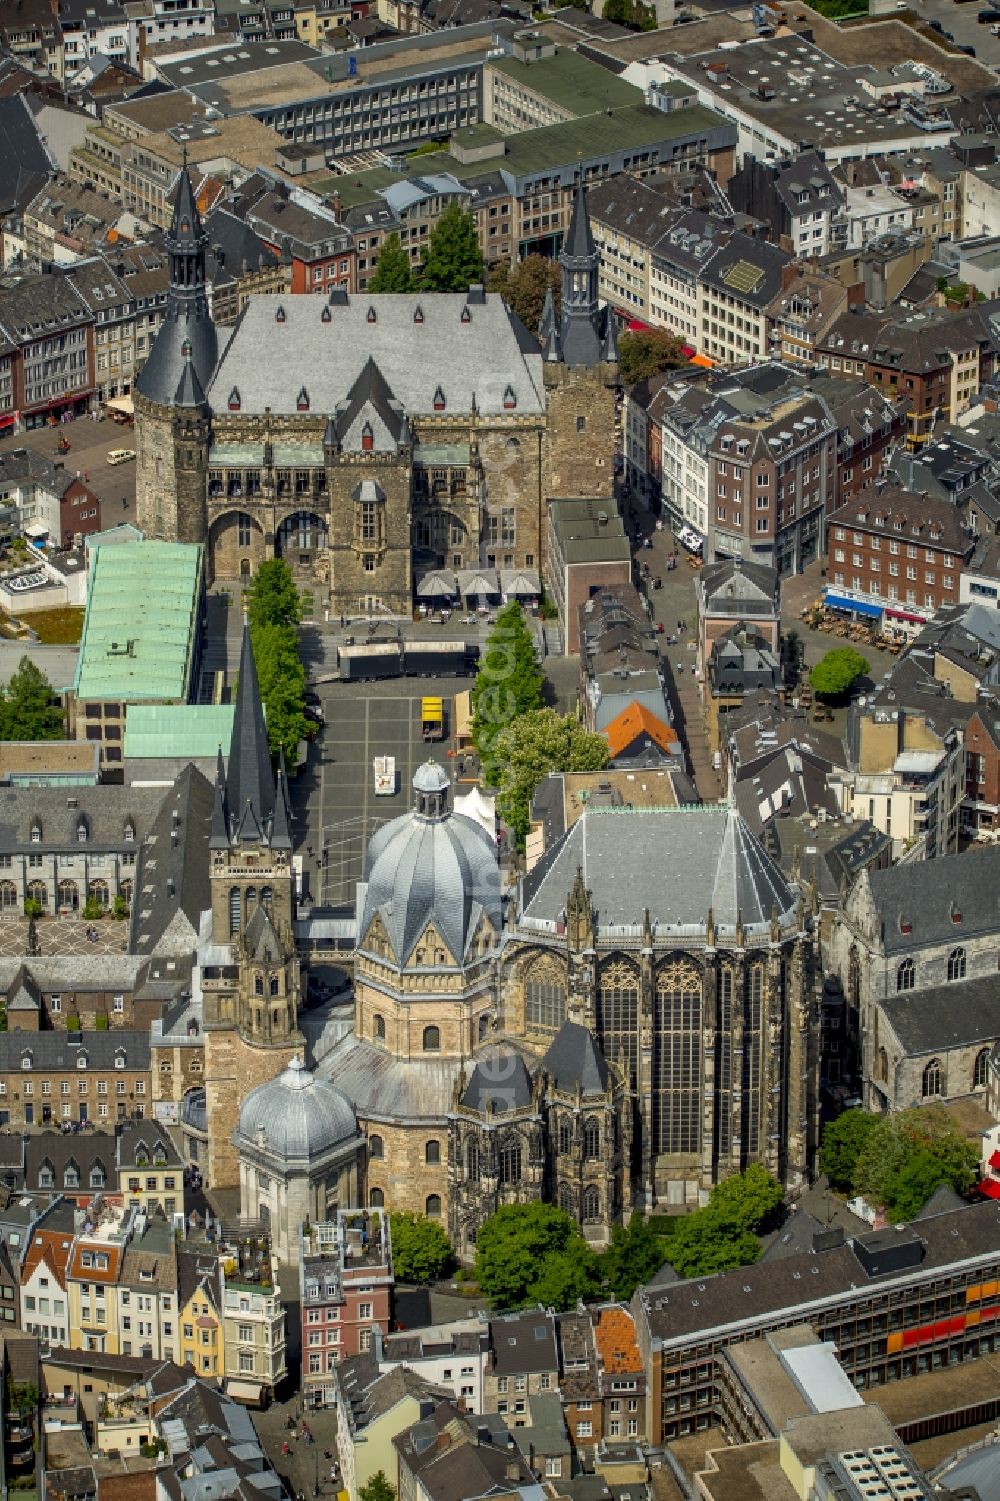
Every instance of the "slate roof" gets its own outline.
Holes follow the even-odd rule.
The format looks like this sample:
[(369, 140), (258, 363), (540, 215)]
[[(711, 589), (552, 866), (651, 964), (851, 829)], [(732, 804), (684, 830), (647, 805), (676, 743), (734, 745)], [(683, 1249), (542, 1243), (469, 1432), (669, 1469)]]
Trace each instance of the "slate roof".
[(489, 1321), (490, 1336), (494, 1354), (494, 1374), (526, 1374), (559, 1370), (554, 1316), (540, 1309), (494, 1318)]
[(445, 1059), (420, 1056), (405, 1060), (396, 1059), (386, 1051), (350, 1034), (320, 1061), (319, 1070), (331, 1079), (353, 1104), (358, 1115), (366, 1119), (389, 1120), (398, 1119), (426, 1122), (434, 1120), (444, 1123), (451, 1108), (453, 1087), (456, 1071), (454, 1063)]
[(5, 215), (22, 210), (48, 179), (54, 166), (40, 138), (39, 131), (25, 97), (21, 93), (0, 100), (0, 214)]
[(721, 609), (726, 614), (731, 614), (734, 609), (755, 613), (772, 612), (780, 588), (777, 570), (767, 566), (738, 559), (725, 559), (712, 563), (707, 563), (699, 572), (697, 579), (698, 595), (704, 602), (704, 613), (711, 614)]
[(493, 1109), (497, 1114), (527, 1109), (532, 1103), (532, 1085), (524, 1061), (520, 1055), (511, 1051), (498, 1050), (479, 1060), (460, 1101), (464, 1107), (488, 1115)]
[[(503, 415), (506, 387), (513, 389), (519, 413), (539, 414), (545, 409), (541, 355), (537, 345), (508, 312), (499, 294), (487, 294), (471, 305), (465, 294), (421, 293), (392, 295), (354, 294), (329, 304), (319, 297), (284, 298), (285, 322), (276, 322), (277, 298), (270, 296), (251, 297), (232, 334), (207, 393), (213, 409), (227, 411), (230, 392), (238, 388), (242, 414), (262, 414), (268, 405), (276, 415), (295, 414), (304, 378), (312, 411), (333, 412), (371, 356), (406, 413), (433, 416), (435, 390), (442, 387), (448, 414), (470, 414), (474, 403), (483, 416)], [(418, 304), (423, 314), (423, 323), (413, 322)], [(468, 306), (469, 320), (463, 323), (461, 314)], [(268, 350), (267, 360), (259, 358), (262, 347)], [(332, 316), (323, 322), (326, 307)]]
[[(218, 340), (215, 326), (210, 316), (203, 281), (189, 286), (170, 284), (166, 312), (148, 357), (135, 384), (135, 390), (153, 402), (167, 406), (173, 404), (185, 372), (185, 364), (190, 360), (202, 391), (206, 390), (218, 357)], [(207, 240), (188, 173), (185, 165), (180, 171), (171, 226), (165, 241), (167, 248), (193, 255)]]
[(981, 976), (972, 979), (889, 996), (880, 1003), (882, 1011), (908, 1056), (922, 1056), (964, 1046), (993, 1043), (1000, 1035), (1000, 991), (995, 976)]
[(940, 1214), (949, 1214), (964, 1208), (965, 1202), (948, 1183), (941, 1183), (919, 1211), (913, 1218), (917, 1221), (935, 1217)]
[[(100, 851), (136, 850), (151, 829), (164, 798), (163, 788), (138, 788), (121, 785), (13, 788), (0, 789), (0, 851), (13, 854), (32, 848), (41, 851), (57, 851), (83, 855)], [(32, 843), (31, 830), (36, 824), (41, 827), (41, 839)], [(82, 822), (88, 836), (81, 842), (78, 832)], [(135, 837), (128, 841), (125, 832), (130, 822)]]
[(566, 1020), (549, 1046), (541, 1066), (561, 1091), (573, 1093), (579, 1083), (584, 1098), (607, 1094), (610, 1072), (607, 1063), (595, 1039), (589, 1029), (577, 1023)]
[(59, 1072), (77, 1070), (81, 1054), (86, 1057), (86, 1071), (114, 1071), (116, 1058), (120, 1052), (124, 1057), (126, 1070), (136, 1072), (148, 1071), (150, 1066), (149, 1033), (127, 1029), (116, 1029), (112, 1031), (48, 1032), (30, 1032), (17, 1031), (0, 1033), (0, 1073), (22, 1070), (22, 1057), (30, 1053), (34, 1071)]
[(65, 1180), (66, 1169), (73, 1163), (78, 1168), (79, 1188), (70, 1191), (91, 1194), (97, 1190), (91, 1185), (91, 1174), (97, 1169), (104, 1175), (104, 1192), (116, 1192), (115, 1138), (109, 1133), (97, 1130), (68, 1136), (56, 1130), (30, 1134), (27, 1140), (24, 1187), (27, 1192), (52, 1191), (52, 1184), (41, 1182), (42, 1171), (47, 1168), (53, 1177), (55, 1189), (59, 1191), (69, 1187)]
[(201, 914), (211, 906), (209, 870), (209, 839), (214, 793), (208, 781), (192, 764), (186, 765), (167, 794), (141, 853), (136, 894), (131, 913), (132, 949), (138, 954), (168, 953), (187, 954), (196, 946)]
[(217, 287), (235, 280), (247, 270), (255, 270), (280, 264), (281, 257), (255, 233), (248, 224), (224, 208), (216, 208), (204, 222), (209, 244), (206, 254), (206, 272), (211, 283)]
[(796, 898), (784, 877), (734, 809), (718, 806), (687, 809), (588, 810), (521, 882), (522, 915), (554, 925), (563, 920), (566, 899), (580, 867), (592, 899), (599, 927), (637, 923), (634, 870), (646, 872), (643, 899), (654, 927), (704, 926), (711, 908), (717, 927), (734, 930), (739, 919), (747, 926), (769, 926), (774, 906), (785, 923), (795, 918)]
[[(937, 946), (961, 945), (964, 940), (996, 933), (995, 893), (1000, 885), (1000, 847), (991, 846), (937, 859), (895, 866), (869, 874), (871, 896), (881, 923), (883, 950), (888, 955)], [(917, 997), (911, 992), (903, 998), (911, 1005)], [(949, 987), (953, 1003), (958, 993), (954, 987)], [(961, 914), (961, 922), (953, 921), (953, 911)], [(991, 982), (1000, 1000), (1000, 993), (995, 980)], [(909, 925), (911, 931), (903, 932), (901, 925)]]

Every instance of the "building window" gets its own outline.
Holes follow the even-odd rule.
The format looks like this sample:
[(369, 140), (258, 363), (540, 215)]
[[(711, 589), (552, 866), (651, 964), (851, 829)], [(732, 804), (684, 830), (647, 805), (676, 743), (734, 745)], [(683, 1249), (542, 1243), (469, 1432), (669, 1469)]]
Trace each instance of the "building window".
[(384, 1157), (384, 1143), (382, 1138), (377, 1135), (371, 1135), (368, 1140), (369, 1158), (375, 1160), (382, 1160)]
[(525, 986), (525, 1020), (528, 1027), (546, 1031), (557, 1032), (565, 1020), (566, 993), (565, 986), (558, 978), (529, 979)]
[(479, 1145), (477, 1138), (473, 1137), (468, 1140), (466, 1153), (467, 1177), (468, 1181), (479, 1181), (480, 1170)]
[(601, 1204), (600, 1191), (592, 1185), (586, 1188), (583, 1195), (583, 1218), (587, 1221), (596, 1221), (600, 1219), (601, 1211)]
[(438, 1140), (430, 1140), (425, 1143), (425, 1163), (429, 1165), (438, 1165), (440, 1162), (440, 1144)]
[(519, 1139), (515, 1136), (509, 1136), (501, 1145), (497, 1155), (498, 1179), (501, 1186), (519, 1183), (521, 1176), (521, 1147)]
[(385, 1042), (386, 1033), (384, 1017), (380, 1014), (376, 1014), (373, 1019), (373, 1036), (376, 1041), (381, 1042)]
[(922, 1098), (929, 1098), (942, 1095), (942, 1078), (940, 1061), (934, 1058), (924, 1069), (922, 1077)]
[(908, 958), (900, 963), (897, 969), (896, 984), (897, 993), (914, 989), (915, 983), (915, 967), (912, 959)]
[(966, 953), (963, 947), (956, 947), (949, 955), (947, 965), (947, 978), (949, 982), (957, 981), (966, 978), (967, 966)]
[(436, 1026), (427, 1026), (423, 1032), (423, 1052), (440, 1052), (440, 1029)]
[(985, 1088), (987, 1081), (987, 1071), (989, 1055), (989, 1048), (983, 1048), (976, 1056), (973, 1073), (973, 1089)]
[(591, 1117), (586, 1122), (584, 1128), (584, 1158), (589, 1159), (595, 1159), (600, 1157), (600, 1126), (597, 1118)]
[(371, 1188), (369, 1195), (369, 1203), (371, 1208), (380, 1208), (384, 1206), (384, 1194), (382, 1190), (378, 1188)]
[(435, 1194), (430, 1194), (425, 1201), (425, 1215), (429, 1218), (440, 1218), (441, 1214), (441, 1199), (439, 1195)]

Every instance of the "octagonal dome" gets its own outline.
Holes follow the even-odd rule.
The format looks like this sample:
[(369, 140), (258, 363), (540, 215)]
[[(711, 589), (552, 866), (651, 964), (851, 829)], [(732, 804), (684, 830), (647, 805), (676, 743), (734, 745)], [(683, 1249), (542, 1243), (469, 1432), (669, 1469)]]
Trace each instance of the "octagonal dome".
[(380, 916), (398, 965), (405, 964), (430, 921), (434, 923), (455, 959), (461, 963), (484, 914), (499, 934), (503, 922), (496, 843), (478, 823), (447, 808), (448, 774), (430, 761), (418, 769), (414, 778), (415, 808), (378, 830), (368, 845), (358, 931), (362, 947), (374, 917)]
[(284, 1072), (275, 1079), (254, 1089), (246, 1098), (241, 1108), (237, 1137), (245, 1144), (264, 1149), (271, 1155), (289, 1164), (312, 1163), (358, 1135), (358, 1127), (353, 1108), (347, 1097), (330, 1082), (309, 1071), (301, 1060), (293, 1058)]

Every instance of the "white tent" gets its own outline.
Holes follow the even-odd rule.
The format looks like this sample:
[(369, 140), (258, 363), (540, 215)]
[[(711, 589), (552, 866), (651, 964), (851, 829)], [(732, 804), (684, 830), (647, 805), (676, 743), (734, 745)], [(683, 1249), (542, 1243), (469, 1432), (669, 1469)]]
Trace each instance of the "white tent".
[(477, 784), (469, 793), (454, 797), (454, 810), (480, 825), (492, 839), (496, 839), (496, 826), (495, 799), (484, 795)]

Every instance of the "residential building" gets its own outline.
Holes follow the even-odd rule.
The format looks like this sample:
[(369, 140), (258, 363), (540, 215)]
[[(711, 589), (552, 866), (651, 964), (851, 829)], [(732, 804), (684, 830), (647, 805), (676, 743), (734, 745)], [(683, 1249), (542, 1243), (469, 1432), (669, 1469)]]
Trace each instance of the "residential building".
[[(521, 1501), (540, 1492), (538, 1481), (543, 1474), (551, 1480), (569, 1472), (568, 1456), (561, 1462), (534, 1451), (531, 1466), (505, 1428), (472, 1418), (462, 1406), (451, 1401), (436, 1403), (428, 1400), (419, 1421), (393, 1437), (392, 1474), (398, 1481), (399, 1495), (410, 1501), (446, 1501), (455, 1495), (504, 1497), (504, 1501)], [(519, 1436), (525, 1445), (529, 1442), (529, 1429)]]
[(121, 0), (127, 20), (129, 33), (129, 54), (134, 63), (139, 63), (149, 49), (161, 43), (190, 37), (209, 38), (215, 32), (216, 12), (214, 0)]
[(295, 293), (328, 293), (336, 287), (354, 291), (355, 254), (350, 233), (339, 220), (335, 211), (316, 195), (299, 188), (278, 188), (259, 197), (247, 214), (247, 224), (274, 254), (281, 254), (290, 261), (290, 292)]
[(341, 1484), (351, 1501), (358, 1501), (359, 1492), (380, 1469), (387, 1477), (399, 1475), (393, 1439), (411, 1430), (417, 1422), (429, 1418), (438, 1402), (450, 1400), (448, 1390), (432, 1386), (424, 1377), (404, 1366), (381, 1373), (374, 1350), (340, 1362), (335, 1371), (337, 1424), (337, 1448), (341, 1471)]
[(580, 649), (580, 613), (597, 592), (631, 583), (632, 566), (630, 546), (621, 517), (612, 499), (572, 499), (550, 500), (547, 508), (546, 577), (547, 589), (558, 610), (563, 628), (566, 654), (573, 654)]
[(749, 695), (762, 692), (777, 695), (781, 686), (781, 664), (779, 654), (755, 628), (742, 621), (714, 639), (708, 656), (704, 697), (710, 746), (713, 752), (720, 751), (727, 736), (725, 722), (728, 711), (739, 708)]
[(527, 1412), (529, 1398), (558, 1389), (559, 1363), (554, 1315), (540, 1309), (507, 1315), (489, 1320), (491, 1357), (485, 1374), (484, 1409), (485, 1413), (498, 1413), (511, 1429)]
[(223, 1302), (220, 1259), (214, 1247), (197, 1248), (178, 1245), (176, 1254), (177, 1276), (177, 1327), (179, 1331), (176, 1360), (183, 1365), (189, 1365), (203, 1380), (217, 1380), (225, 1374), (226, 1344), (224, 1334)]
[(970, 832), (992, 833), (1000, 827), (1000, 712), (995, 700), (989, 699), (980, 703), (966, 725), (965, 736), (965, 797), (962, 813), (963, 823)]
[(252, 1236), (240, 1236), (230, 1259), (222, 1263), (222, 1300), (227, 1388), (232, 1394), (256, 1400), (272, 1395), (286, 1373), (286, 1313), (275, 1279), (268, 1238), (263, 1232)]
[(766, 357), (769, 351), (768, 310), (782, 284), (782, 278), (789, 259), (788, 253), (766, 242), (735, 232), (704, 267), (699, 277), (697, 352), (722, 365), (741, 365)]
[(371, 1349), (375, 1334), (387, 1335), (392, 1321), (393, 1276), (388, 1215), (378, 1210), (353, 1210), (339, 1209), (334, 1219), (320, 1224), (308, 1224), (301, 1232), (299, 1265), (301, 1321), (302, 1378), (304, 1401), (311, 1406), (335, 1405), (334, 1367), (342, 1360)]
[(70, 1345), (70, 1334), (65, 1277), (76, 1229), (72, 1204), (68, 1201), (58, 1201), (35, 1221), (22, 1253), (19, 1268), (20, 1323), (25, 1332), (36, 1335), (42, 1347)]
[[(863, 380), (838, 378), (818, 373), (810, 382), (810, 389), (827, 404), (837, 426), (835, 504), (841, 506), (861, 496), (862, 492), (886, 475), (889, 456), (900, 451), (897, 447), (906, 430), (906, 402), (893, 400), (888, 394), (875, 390)], [(921, 485), (907, 485), (911, 489), (922, 489)]]
[(761, 564), (744, 562), (739, 557), (706, 564), (699, 572), (695, 584), (698, 607), (698, 669), (703, 672), (715, 641), (740, 623), (747, 623), (777, 652), (780, 646), (780, 582), (776, 570)]
[(682, 770), (684, 766), (684, 751), (676, 732), (669, 723), (653, 714), (643, 704), (632, 704), (604, 726), (603, 733), (608, 743), (610, 764), (618, 769), (641, 770), (669, 767)]
[(29, 429), (46, 424), (50, 414), (84, 413), (94, 390), (91, 308), (68, 276), (57, 275), (25, 275), (0, 291), (0, 326), (4, 343), (10, 351), (9, 381), (0, 366), (0, 411), (6, 414), (18, 413), (23, 426)]
[(43, 1195), (58, 1192), (66, 1203), (76, 1208), (85, 1208), (98, 1196), (120, 1205), (115, 1169), (115, 1139), (105, 1127), (88, 1133), (81, 1140), (75, 1133), (71, 1136), (48, 1126), (31, 1134), (26, 1143), (23, 1168), (23, 1181), (26, 1192)]
[(0, 1123), (20, 1129), (38, 1122), (95, 1120), (99, 1123), (143, 1115), (150, 1097), (149, 1036), (121, 1029), (114, 1032), (7, 1032), (0, 1035)]
[(774, 242), (801, 260), (825, 255), (838, 245), (848, 242), (845, 210), (845, 191), (818, 150), (806, 150), (790, 159), (775, 161), (749, 154), (726, 185), (727, 196), (734, 209), (764, 223), (769, 229)]
[(837, 321), (848, 309), (849, 294), (847, 288), (829, 276), (800, 266), (794, 262), (783, 268), (781, 288), (772, 301), (767, 311), (770, 354), (790, 363), (811, 367), (817, 363), (817, 349)]
[(58, 15), (62, 33), (65, 77), (68, 83), (91, 57), (99, 54), (113, 61), (127, 63), (134, 61), (134, 55), (130, 53), (128, 28), (121, 0), (72, 0), (60, 0)]
[(117, 1324), (120, 1334), (120, 1351), (125, 1357), (134, 1353), (148, 1359), (173, 1361), (180, 1348), (178, 1281), (175, 1253), (176, 1226), (157, 1213), (145, 1224), (137, 1227), (125, 1250), (115, 1291), (118, 1305)]
[(828, 579), (824, 598), (836, 607), (880, 618), (885, 614), (888, 623), (919, 624), (931, 618), (942, 607), (959, 603), (959, 574), (974, 550), (974, 540), (962, 524), (961, 515), (952, 503), (890, 485), (884, 485), (851, 500), (830, 513), (828, 520)]
[(454, 1402), (462, 1404), (466, 1412), (482, 1415), (485, 1371), (489, 1362), (489, 1329), (482, 1318), (474, 1317), (440, 1325), (425, 1326), (415, 1330), (375, 1336), (373, 1342), (381, 1372), (398, 1365), (404, 1365), (424, 1376), (433, 1385), (452, 1389)]
[(898, 1110), (936, 1101), (986, 1096), (988, 1056), (1000, 1037), (1000, 1015), (995, 994), (996, 948), (990, 902), (986, 896), (1000, 864), (1000, 849), (976, 849), (944, 860), (910, 862), (863, 874), (849, 895), (831, 938), (831, 964), (842, 980), (849, 1007), (857, 1019), (865, 1106), (876, 1111)]
[(116, 1137), (117, 1188), (125, 1208), (137, 1210), (148, 1216), (160, 1214), (173, 1226), (184, 1213), (184, 1187), (183, 1164), (171, 1139), (163, 1126), (151, 1120), (129, 1124), (118, 1130)]
[(67, 548), (101, 529), (101, 501), (78, 471), (67, 469), (63, 461), (49, 458), (30, 448), (6, 450), (0, 459), (0, 504), (16, 505), (18, 532), (29, 537), (46, 538), (60, 547)]
[(886, 184), (846, 189), (843, 214), (847, 222), (846, 247), (863, 248), (881, 236), (911, 229), (913, 225), (914, 209), (911, 200)]
[(121, 1329), (117, 1288), (127, 1245), (134, 1228), (132, 1215), (124, 1216), (120, 1207), (104, 1205), (96, 1215), (91, 1228), (78, 1234), (74, 1240), (66, 1270), (66, 1285), (71, 1349), (121, 1354)]
[(23, 209), (23, 224), (26, 266), (35, 271), (49, 270), (54, 266), (67, 267), (106, 246), (109, 232), (121, 219), (121, 207), (100, 190), (58, 173)]
[[(95, 741), (101, 745), (102, 769), (118, 769), (123, 765), (125, 726), (129, 701), (139, 700), (148, 703), (187, 703), (198, 689), (204, 600), (203, 547), (184, 543), (142, 542), (94, 549), (88, 583), (87, 604), (73, 694), (72, 729), (77, 739)], [(147, 589), (151, 570), (158, 580), (155, 594)]]

